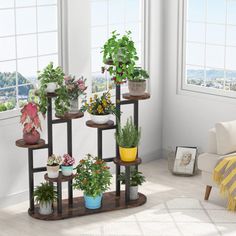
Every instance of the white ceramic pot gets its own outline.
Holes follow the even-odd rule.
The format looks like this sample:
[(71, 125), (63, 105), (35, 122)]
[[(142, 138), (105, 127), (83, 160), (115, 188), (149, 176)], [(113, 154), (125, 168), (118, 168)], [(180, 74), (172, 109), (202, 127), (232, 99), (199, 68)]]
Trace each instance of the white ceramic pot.
[(94, 123), (99, 124), (105, 124), (109, 121), (110, 117), (110, 114), (106, 115), (94, 115), (90, 114), (91, 119)]
[(141, 96), (145, 94), (146, 88), (146, 80), (141, 80), (143, 81), (128, 81), (128, 86), (129, 92), (131, 96)]
[(137, 200), (138, 198), (138, 186), (130, 186), (130, 200)]
[(61, 165), (61, 169), (63, 177), (64, 176), (71, 176), (73, 173), (73, 166), (67, 166)]
[(48, 202), (46, 203), (40, 203), (39, 206), (40, 206), (39, 213), (42, 215), (48, 215), (52, 214), (53, 210), (52, 209), (52, 202)]
[(57, 83), (55, 82), (51, 82), (47, 84), (47, 89), (45, 90), (49, 93), (54, 93), (57, 88)]
[(58, 178), (59, 174), (59, 165), (55, 166), (48, 166), (47, 164), (47, 169), (48, 177), (51, 178)]

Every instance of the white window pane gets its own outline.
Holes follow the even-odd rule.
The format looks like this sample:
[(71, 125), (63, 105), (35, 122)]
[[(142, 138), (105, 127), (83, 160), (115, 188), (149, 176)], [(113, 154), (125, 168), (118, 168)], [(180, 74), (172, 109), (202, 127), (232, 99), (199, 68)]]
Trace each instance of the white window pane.
[(226, 80), (225, 85), (226, 83), (226, 88), (227, 90), (236, 91), (236, 71), (226, 71)]
[(14, 59), (16, 58), (15, 45), (15, 37), (11, 37), (7, 38), (0, 38), (0, 61), (5, 60)]
[(140, 21), (141, 19), (141, 1), (139, 0), (125, 0), (126, 8), (126, 20), (127, 22)]
[(48, 31), (52, 31), (57, 30), (58, 26), (57, 25), (57, 7), (55, 6), (46, 6), (44, 7), (38, 7), (38, 30), (39, 32)]
[(204, 65), (204, 46), (203, 44), (187, 43), (187, 64), (198, 65)]
[(97, 2), (92, 2), (91, 5), (91, 25), (93, 26), (102, 25), (106, 25), (107, 23), (107, 8), (108, 6), (107, 1), (99, 1)]
[(0, 36), (13, 35), (15, 34), (15, 23), (14, 14), (14, 10), (1, 10), (0, 13)]
[(232, 47), (227, 47), (226, 50), (226, 68), (229, 70), (236, 70), (236, 48)]
[(36, 0), (15, 0), (16, 2), (16, 7), (20, 7), (31, 6), (35, 6), (36, 4)]
[(37, 5), (44, 5), (57, 4), (57, 0), (38, 0), (37, 3)]
[(22, 102), (26, 102), (25, 103), (27, 102), (30, 90), (33, 89), (33, 85), (31, 84), (27, 85), (18, 86), (18, 97), (22, 104)]
[(135, 46), (137, 51), (137, 55), (139, 58), (140, 59), (136, 62), (137, 64), (137, 66), (141, 66), (142, 58), (142, 46), (141, 42), (135, 42)]
[(188, 22), (187, 27), (187, 41), (204, 42), (205, 42), (205, 24), (201, 23), (192, 23)]
[(92, 27), (91, 31), (92, 47), (102, 47), (107, 39), (107, 27), (105, 26), (101, 26), (97, 27)]
[(227, 45), (229, 45), (236, 46), (236, 26), (227, 26)]
[(58, 66), (58, 55), (51, 55), (47, 56), (42, 56), (38, 57), (39, 68), (37, 69), (41, 71), (42, 70), (51, 62), (53, 62), (54, 66)]
[(50, 54), (57, 53), (58, 51), (58, 44), (57, 39), (58, 41), (58, 36), (57, 32), (53, 32), (51, 33), (43, 33), (38, 35), (38, 51), (39, 55)]
[(0, 0), (0, 8), (13, 8), (14, 6), (14, 0)]
[(36, 8), (21, 8), (16, 10), (16, 22), (17, 34), (23, 34), (32, 33), (36, 32)]
[(224, 70), (214, 69), (206, 68), (206, 87), (218, 89), (224, 89)]
[(109, 0), (109, 24), (115, 24), (124, 23), (125, 19), (125, 7), (124, 0)]
[(92, 72), (99, 72), (101, 71), (102, 59), (102, 54), (100, 52), (102, 51), (99, 49), (92, 49)]
[(33, 83), (34, 82), (37, 75), (37, 58), (27, 58), (29, 59), (24, 59), (18, 60), (18, 73), (19, 73), (26, 79), (24, 80), (19, 80), (18, 78), (18, 84), (31, 83)]
[(109, 37), (110, 37), (112, 32), (115, 31), (121, 35), (125, 34), (125, 28), (124, 24), (119, 24), (115, 25), (109, 25)]
[(236, 1), (228, 1), (228, 10), (227, 15), (228, 17), (227, 21), (228, 19), (228, 24), (232, 24), (236, 25)]
[(205, 81), (204, 77), (205, 79), (205, 74), (204, 67), (190, 66), (187, 65), (186, 68), (186, 79), (188, 84), (200, 86), (204, 86), (205, 84), (204, 80)]
[(106, 90), (107, 90), (107, 79), (105, 75), (106, 74), (98, 73), (93, 73), (92, 76), (92, 93), (102, 92)]
[(28, 35), (24, 36), (18, 36), (17, 39), (17, 54), (18, 58), (27, 57), (36, 56), (37, 54), (37, 44), (36, 35)]
[(142, 40), (141, 35), (141, 23), (127, 23), (126, 25), (126, 29), (124, 30), (129, 31), (133, 32), (132, 33), (131, 38), (132, 36), (133, 41), (140, 41)]
[[(1, 106), (0, 107), (0, 111), (8, 110), (14, 109), (16, 105), (16, 89), (14, 88), (7, 88), (9, 89), (4, 89), (0, 90), (0, 102)], [(4, 105), (5, 109), (3, 110), (2, 109), (2, 105)]]
[(206, 7), (205, 1), (207, 0), (188, 0), (188, 8), (187, 13), (188, 11), (188, 15), (187, 19), (193, 21), (199, 21), (204, 22), (205, 20), (205, 5)]
[(209, 67), (224, 68), (224, 51), (225, 51), (223, 46), (217, 46), (207, 45), (206, 48), (206, 65)]
[(14, 72), (15, 75), (16, 69), (16, 61), (7, 61), (5, 62), (0, 62), (0, 77), (1, 75), (0, 84), (0, 88), (6, 87), (13, 86), (16, 84), (15, 76), (12, 76)]
[(221, 44), (225, 44), (225, 26), (223, 25), (208, 24), (207, 27), (207, 32), (206, 39), (207, 43)]
[(224, 0), (208, 0), (207, 3), (207, 20), (208, 22), (217, 23), (225, 23), (226, 21), (226, 1)]

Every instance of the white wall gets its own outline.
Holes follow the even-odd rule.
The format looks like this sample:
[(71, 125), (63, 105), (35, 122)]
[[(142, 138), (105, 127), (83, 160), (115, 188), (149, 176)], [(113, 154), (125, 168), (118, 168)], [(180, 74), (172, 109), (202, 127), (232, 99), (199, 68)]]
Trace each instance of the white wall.
[[(142, 128), (142, 140), (140, 150), (140, 154), (146, 161), (160, 157), (161, 143), (162, 106), (161, 61), (161, 0), (151, 0), (150, 29), (150, 72), (151, 78), (152, 98), (146, 101), (140, 102), (140, 125)], [(27, 199), (28, 180), (27, 157), (27, 149), (23, 149), (15, 147), (15, 140), (21, 138), (22, 134), (22, 128), (19, 124), (19, 118), (14, 118), (7, 120), (0, 120), (0, 157), (2, 162), (2, 166), (0, 174), (1, 183), (0, 194), (0, 206), (5, 206), (10, 203), (17, 202)], [(69, 44), (68, 59), (69, 72), (78, 75), (83, 74), (88, 77), (90, 64), (89, 57), (90, 53), (89, 40), (83, 37), (83, 31), (88, 29), (79, 27), (78, 22), (87, 19), (86, 14), (90, 13), (88, 7), (86, 12), (81, 10), (80, 4), (87, 4), (88, 0), (70, 0), (68, 7), (68, 40)], [(96, 154), (96, 129), (89, 128), (85, 126), (85, 122), (86, 118), (73, 121), (73, 153), (78, 161), (85, 153), (91, 153)], [(53, 128), (54, 146), (54, 154), (62, 154), (66, 152), (66, 129), (64, 125), (58, 124)], [(109, 157), (114, 156), (115, 144), (113, 131), (106, 131), (104, 137), (104, 156)], [(47, 158), (47, 150), (35, 151), (35, 166), (44, 166)], [(131, 115), (132, 109), (128, 106), (123, 109), (124, 117)], [(36, 183), (43, 181), (42, 174), (37, 174)], [(46, 138), (46, 132), (43, 131), (42, 137)], [(84, 52), (87, 57), (80, 58)], [(78, 42), (84, 41), (83, 46)], [(45, 131), (45, 120), (43, 127)]]
[(163, 148), (166, 149), (169, 147), (175, 148), (175, 146), (184, 145), (200, 147), (200, 151), (206, 150), (207, 144), (207, 130), (213, 126), (216, 122), (236, 119), (236, 102), (232, 99), (226, 99), (215, 96), (207, 95), (185, 94), (177, 94), (177, 44), (178, 30), (177, 26), (178, 18), (178, 0), (163, 0), (164, 24), (163, 32), (164, 52), (163, 56), (164, 60), (164, 69), (163, 74), (164, 84), (163, 122)]

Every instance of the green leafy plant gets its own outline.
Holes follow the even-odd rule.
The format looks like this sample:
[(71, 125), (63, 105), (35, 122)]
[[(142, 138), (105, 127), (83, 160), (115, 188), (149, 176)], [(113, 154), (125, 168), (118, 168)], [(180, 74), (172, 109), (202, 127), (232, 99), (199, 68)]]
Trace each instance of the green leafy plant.
[(57, 193), (55, 187), (54, 187), (47, 182), (45, 183), (41, 183), (40, 186), (37, 186), (34, 191), (34, 195), (36, 203), (40, 204), (44, 204), (46, 203), (55, 201), (57, 198)]
[(74, 179), (74, 188), (82, 190), (88, 196), (96, 197), (106, 191), (109, 187), (111, 183), (111, 180), (112, 176), (109, 170), (110, 168), (107, 166), (105, 161), (101, 160), (97, 157), (95, 157), (91, 156), (93, 155), (87, 154), (85, 158), (81, 160), (80, 161), (79, 165), (75, 168), (77, 172), (77, 174)]
[(122, 129), (120, 124), (118, 124), (118, 129), (116, 133), (115, 132), (115, 137), (117, 142), (120, 147), (127, 148), (137, 147), (140, 141), (141, 135), (141, 128), (138, 129), (134, 124), (131, 117), (127, 120), (127, 121), (124, 127)]
[[(145, 177), (142, 172), (137, 171), (134, 167), (131, 171), (130, 176), (130, 185), (132, 186), (136, 186), (141, 185), (146, 181)], [(120, 183), (125, 184), (125, 174), (126, 173), (122, 172), (121, 173), (118, 177), (118, 179), (122, 182)]]
[(62, 116), (67, 112), (68, 112), (70, 104), (70, 97), (66, 86), (65, 85), (61, 85), (56, 91), (57, 97), (56, 95), (55, 102), (55, 110), (57, 115), (62, 115)]
[(128, 80), (133, 81), (143, 81), (149, 78), (149, 76), (148, 72), (140, 67), (135, 67), (131, 77), (128, 78)]
[(103, 67), (103, 71), (107, 70), (111, 76), (113, 81), (118, 84), (123, 83), (132, 76), (136, 62), (140, 58), (138, 58), (136, 49), (133, 41), (131, 37), (131, 31), (127, 31), (126, 34), (119, 38), (120, 34), (116, 33), (117, 32), (113, 30), (112, 35), (104, 45), (102, 49), (103, 57), (103, 63), (112, 65), (107, 68)]

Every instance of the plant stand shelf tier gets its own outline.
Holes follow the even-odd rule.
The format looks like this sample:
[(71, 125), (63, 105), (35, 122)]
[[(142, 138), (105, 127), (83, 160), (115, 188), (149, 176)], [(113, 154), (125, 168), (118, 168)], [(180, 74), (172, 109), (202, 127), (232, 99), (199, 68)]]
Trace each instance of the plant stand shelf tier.
[(64, 116), (58, 115), (56, 113), (55, 117), (60, 119), (65, 120), (76, 119), (81, 118), (85, 115), (83, 114), (85, 113), (78, 111), (78, 113), (67, 113), (63, 115)]
[(133, 96), (128, 93), (124, 93), (126, 94), (123, 94), (123, 98), (125, 99), (132, 100), (145, 100), (150, 98), (150, 94), (146, 93), (144, 95), (140, 96)]
[(89, 127), (94, 128), (105, 129), (114, 128), (114, 122), (111, 120), (110, 119), (107, 123), (103, 124), (97, 124), (92, 121), (93, 120), (88, 120), (87, 122), (86, 120), (86, 125)]
[(45, 146), (45, 140), (41, 139), (37, 142), (39, 143), (33, 144), (26, 144), (24, 140), (22, 139), (20, 139), (15, 142), (15, 143), (17, 147), (26, 148), (41, 148)]

